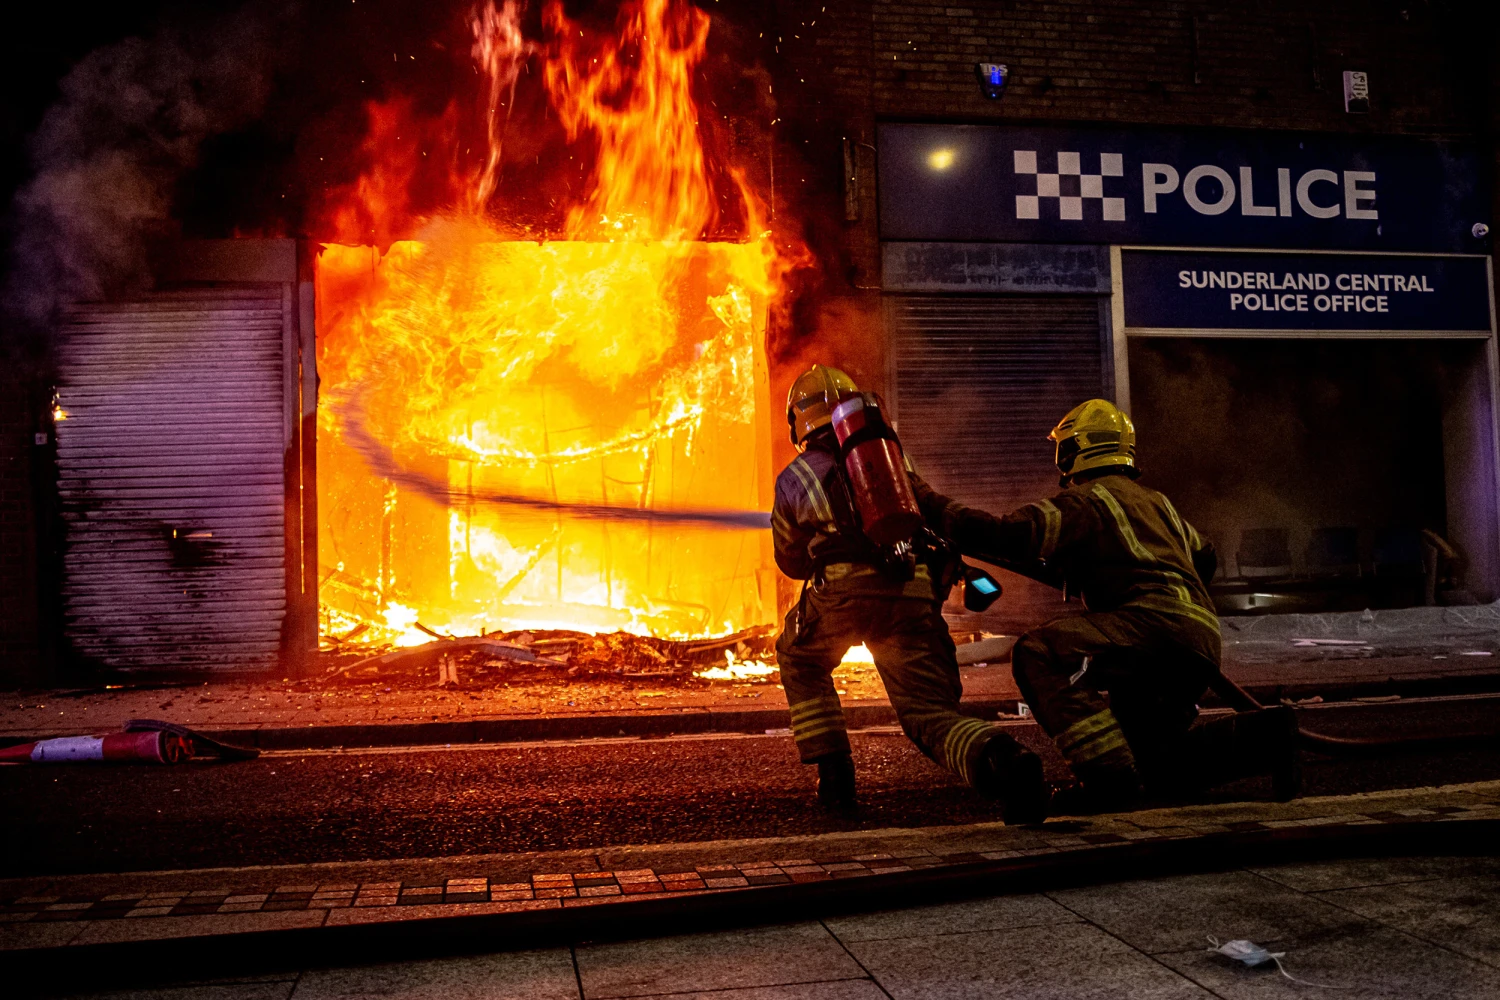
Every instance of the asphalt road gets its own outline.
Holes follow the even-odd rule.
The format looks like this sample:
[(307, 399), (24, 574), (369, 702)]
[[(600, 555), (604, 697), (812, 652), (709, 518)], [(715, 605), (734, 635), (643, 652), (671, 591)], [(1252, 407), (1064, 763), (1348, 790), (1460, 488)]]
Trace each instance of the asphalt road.
[[(0, 803), (4, 803), (0, 875), (147, 870), (423, 857), (806, 834), (842, 829), (955, 824), (998, 819), (997, 810), (923, 757), (896, 731), (867, 731), (853, 735), (863, 806), (857, 822), (828, 817), (814, 802), (814, 770), (799, 764), (788, 736), (725, 736), (384, 750), (274, 752), (251, 762), (164, 767), (76, 765), (0, 767)], [(1499, 745), (1494, 750), (1394, 755), (1368, 760), (1309, 760), (1306, 794), (1333, 794), (1500, 778)], [(1303, 713), (1326, 732), (1340, 734), (1449, 731), (1495, 713), (1487, 701)], [(1060, 760), (1037, 728), (1025, 726), (1017, 735), (1047, 753), (1055, 777), (1066, 775)], [(1266, 782), (1251, 780), (1215, 792), (1220, 799), (1265, 797)]]

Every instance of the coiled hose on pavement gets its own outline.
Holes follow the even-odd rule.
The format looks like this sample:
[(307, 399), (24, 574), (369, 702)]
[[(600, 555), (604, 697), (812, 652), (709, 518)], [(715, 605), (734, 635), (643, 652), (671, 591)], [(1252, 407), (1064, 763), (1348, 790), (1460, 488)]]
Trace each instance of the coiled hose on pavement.
[[(1357, 738), (1329, 736), (1300, 730), (1299, 741), (1302, 749), (1333, 757), (1377, 756), (1388, 751), (1415, 752), (1458, 749), (1494, 742), (1494, 735), (1457, 735), (1410, 737), (1375, 737)], [(1260, 711), (1267, 707), (1231, 679), (1219, 671), (1210, 682), (1210, 687), (1224, 702), (1237, 711)]]

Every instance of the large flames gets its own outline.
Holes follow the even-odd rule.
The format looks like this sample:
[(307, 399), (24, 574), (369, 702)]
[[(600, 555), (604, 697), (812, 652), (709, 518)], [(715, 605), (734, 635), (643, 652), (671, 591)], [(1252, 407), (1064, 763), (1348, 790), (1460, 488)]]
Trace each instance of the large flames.
[[(544, 11), (545, 46), (524, 39), (514, 3), (475, 12), (473, 54), (486, 82), (486, 157), (469, 173), (453, 169), (451, 207), (421, 220), (415, 238), (394, 240), (385, 248), (329, 244), (317, 269), (319, 367), (323, 388), (319, 438), (320, 552), (325, 630), (367, 624), (403, 643), (426, 642), (429, 629), (461, 635), (512, 629), (623, 630), (672, 638), (724, 634), (771, 621), (776, 594), (767, 533), (728, 528), (709, 515), (683, 520), (676, 512), (767, 510), (771, 475), (763, 326), (777, 266), (752, 193), (737, 170), (709, 170), (691, 85), (708, 41), (709, 18), (682, 0), (630, 0), (610, 36), (592, 36), (553, 4)], [(591, 185), (564, 211), (560, 239), (523, 239), (487, 209), (503, 181), (505, 123), (522, 71), (535, 64), (569, 141), (593, 145)], [(400, 235), (400, 196), (421, 164), (392, 141), (413, 124), (409, 106), (372, 106), (368, 142), (379, 165), (350, 190), (340, 218), (361, 233)], [(746, 220), (742, 242), (703, 240), (722, 223), (713, 176), (729, 177), (738, 218)], [(455, 135), (452, 110), (427, 129)]]

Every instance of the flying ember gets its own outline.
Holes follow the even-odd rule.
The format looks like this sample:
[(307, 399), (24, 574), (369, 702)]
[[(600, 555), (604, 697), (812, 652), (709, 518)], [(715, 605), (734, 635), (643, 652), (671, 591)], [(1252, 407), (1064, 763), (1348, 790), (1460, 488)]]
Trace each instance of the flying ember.
[[(354, 186), (340, 212), (362, 232), (393, 235), (387, 246), (327, 244), (317, 267), (319, 371), (322, 380), (318, 453), (323, 628), (334, 633), (364, 624), (404, 645), (426, 642), (432, 630), (456, 635), (519, 629), (621, 630), (670, 638), (720, 635), (767, 623), (775, 613), (775, 575), (764, 521), (771, 485), (765, 319), (779, 269), (755, 196), (734, 166), (713, 164), (704, 150), (692, 83), (708, 41), (709, 17), (681, 0), (627, 2), (608, 36), (587, 33), (552, 3), (543, 13), (543, 43), (525, 39), (515, 3), (475, 12), (473, 55), (486, 83), (484, 164), (452, 178), (450, 205), (401, 227), (402, 192), (419, 166), (393, 148), (413, 112), (401, 103), (371, 106), (368, 142), (377, 166)], [(559, 230), (543, 241), (491, 213), (492, 196), (503, 187), (507, 117), (530, 66), (536, 69), (567, 142), (593, 154), (587, 186), (565, 210)], [(721, 238), (725, 203), (744, 224), (736, 240)]]

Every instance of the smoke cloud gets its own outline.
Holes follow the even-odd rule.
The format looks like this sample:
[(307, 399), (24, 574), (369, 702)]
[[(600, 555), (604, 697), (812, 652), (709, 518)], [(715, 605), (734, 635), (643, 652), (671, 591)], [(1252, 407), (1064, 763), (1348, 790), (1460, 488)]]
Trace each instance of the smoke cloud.
[(60, 303), (101, 299), (150, 286), (150, 248), (177, 233), (171, 210), (180, 178), (197, 164), (204, 139), (245, 126), (260, 112), (270, 91), (278, 36), (291, 21), (290, 7), (257, 1), (231, 13), (163, 27), (150, 37), (132, 37), (89, 53), (60, 82), (60, 99), (47, 111), (29, 146), (35, 176), (18, 191), (12, 208), (14, 237), (3, 299), (6, 313), (34, 333), (49, 329)]

